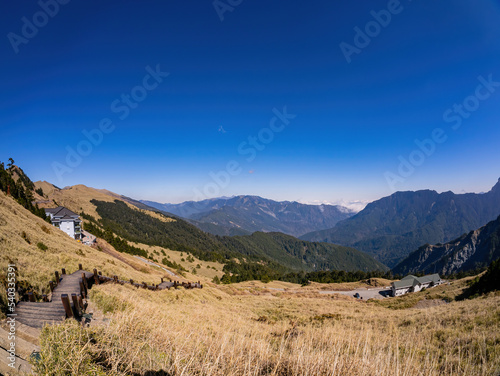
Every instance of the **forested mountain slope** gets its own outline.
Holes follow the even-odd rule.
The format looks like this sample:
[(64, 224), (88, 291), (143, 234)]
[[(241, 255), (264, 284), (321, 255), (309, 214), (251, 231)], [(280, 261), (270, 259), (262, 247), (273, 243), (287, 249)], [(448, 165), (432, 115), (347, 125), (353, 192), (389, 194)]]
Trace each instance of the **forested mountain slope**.
[(369, 253), (390, 267), (395, 265), (411, 252), (426, 243), (434, 244), (447, 242), (463, 234), (478, 228), (495, 219), (500, 213), (500, 180), (489, 192), (482, 194), (469, 193), (465, 194), (456, 194), (452, 192), (439, 193), (429, 190), (424, 190), (413, 192), (399, 192), (368, 204), (365, 209), (352, 217), (340, 222), (333, 228), (304, 235), (302, 239), (312, 241), (321, 241), (350, 246)]

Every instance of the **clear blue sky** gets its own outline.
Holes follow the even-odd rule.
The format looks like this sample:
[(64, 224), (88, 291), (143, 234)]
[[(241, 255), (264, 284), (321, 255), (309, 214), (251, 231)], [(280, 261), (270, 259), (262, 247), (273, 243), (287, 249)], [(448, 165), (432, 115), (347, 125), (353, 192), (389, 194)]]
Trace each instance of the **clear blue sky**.
[[(500, 176), (500, 1), (429, 0), (317, 2), (245, 0), (195, 1), (96, 1), (42, 0), (38, 2), (11, 1), (0, 4), (0, 161), (12, 157), (35, 180), (47, 180), (61, 187), (78, 184), (107, 189), (139, 199), (172, 202), (226, 195), (253, 194), (278, 200), (325, 201), (375, 200), (396, 190), (488, 191)], [(415, 140), (433, 139), (419, 148)], [(275, 116), (286, 109), (285, 123)], [(93, 145), (82, 132), (93, 134)]]

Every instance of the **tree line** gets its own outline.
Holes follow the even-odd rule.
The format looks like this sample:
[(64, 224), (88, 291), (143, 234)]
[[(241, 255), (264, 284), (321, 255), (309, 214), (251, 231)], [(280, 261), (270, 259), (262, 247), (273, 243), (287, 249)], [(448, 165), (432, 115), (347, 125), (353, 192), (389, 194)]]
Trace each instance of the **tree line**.
[[(4, 163), (0, 161), (0, 190), (13, 198), (22, 206), (34, 214), (49, 222), (51, 221), (46, 216), (44, 209), (39, 208), (37, 204), (33, 204), (34, 196), (33, 197), (34, 186), (33, 182), (28, 178), (21, 168), (15, 166), (13, 158), (9, 158), (9, 162), (6, 167)], [(16, 182), (13, 176), (14, 172), (16, 172), (18, 177)]]

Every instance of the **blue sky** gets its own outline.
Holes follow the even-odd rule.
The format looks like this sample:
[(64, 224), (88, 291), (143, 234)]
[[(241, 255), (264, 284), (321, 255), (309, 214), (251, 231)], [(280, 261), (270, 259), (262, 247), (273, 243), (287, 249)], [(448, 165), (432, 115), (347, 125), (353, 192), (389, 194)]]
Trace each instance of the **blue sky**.
[(174, 202), (226, 195), (253, 194), (278, 200), (298, 200), (304, 202), (329, 202), (378, 199), (399, 190), (434, 189), (438, 191), (473, 192), (489, 191), (500, 176), (500, 2), (491, 0), (463, 1), (402, 0), (341, 2), (323, 1), (308, 4), (297, 1), (224, 0), (191, 2), (179, 1), (96, 1), (42, 0), (38, 2), (8, 2), (0, 5), (0, 84), (0, 161), (12, 157), (34, 180), (46, 180), (60, 187), (77, 184), (107, 189), (139, 199)]

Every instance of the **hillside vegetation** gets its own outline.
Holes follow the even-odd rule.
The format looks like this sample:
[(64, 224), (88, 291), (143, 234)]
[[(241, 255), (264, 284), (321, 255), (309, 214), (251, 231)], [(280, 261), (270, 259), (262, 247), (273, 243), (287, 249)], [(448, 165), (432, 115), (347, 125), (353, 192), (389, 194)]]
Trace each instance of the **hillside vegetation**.
[[(107, 275), (117, 274), (123, 279), (127, 280), (131, 278), (149, 283), (157, 283), (166, 273), (159, 269), (142, 264), (131, 256), (123, 255), (127, 263), (119, 262), (115, 257), (77, 242), (66, 234), (30, 212), (21, 206), (12, 198), (0, 191), (0, 249), (0, 283), (4, 284), (8, 264), (15, 264), (17, 269), (17, 282), (22, 292), (33, 291), (38, 297), (49, 292), (48, 282), (54, 279), (54, 271), (65, 268), (69, 274), (77, 270), (79, 262), (88, 270), (98, 269)], [(5, 290), (1, 289), (0, 294), (2, 309), (5, 303)], [(5, 310), (1, 309), (2, 315)]]
[[(500, 371), (500, 294), (491, 292), (476, 299), (457, 301), (453, 300), (467, 288), (465, 280), (456, 282), (399, 298), (365, 302), (347, 296), (318, 294), (320, 287), (313, 284), (303, 288), (286, 282), (232, 284), (219, 286), (206, 283), (203, 289), (153, 291), (112, 284), (95, 285), (90, 291), (90, 306), (94, 314), (90, 327), (84, 327), (73, 320), (67, 320), (64, 324), (44, 327), (40, 339), (40, 358), (34, 365), (35, 375), (168, 375), (172, 376), (191, 375), (277, 375), (286, 376), (359, 375), (497, 375)], [(84, 246), (24, 208), (15, 200), (0, 191), (0, 247), (8, 252), (0, 253), (0, 279), (4, 282), (7, 262), (16, 264), (18, 281), (21, 288), (31, 289), (38, 293), (47, 292), (47, 285), (55, 270), (64, 267), (69, 272), (76, 270), (80, 262), (87, 269), (97, 268), (107, 275), (117, 275), (121, 278), (155, 283), (166, 274), (162, 269), (139, 262), (134, 256), (105, 249), (100, 250)], [(152, 258), (167, 257), (180, 257), (181, 252), (147, 244), (126, 242), (130, 245), (142, 249)], [(413, 308), (417, 303), (431, 299), (443, 303), (430, 308)], [(124, 205), (138, 215), (153, 217)], [(176, 224), (157, 220), (165, 226)], [(198, 258), (188, 264), (203, 263)], [(210, 272), (223, 273), (212, 268)]]
[(475, 278), (471, 283), (469, 289), (466, 290), (462, 296), (472, 298), (488, 293), (492, 291), (500, 291), (500, 258), (490, 264), (486, 272), (482, 275)]
[(335, 295), (326, 296), (310, 291), (302, 293), (271, 292), (257, 288), (235, 288), (167, 291), (159, 293), (116, 285), (103, 285), (92, 290), (92, 298), (97, 299), (102, 307), (116, 307), (116, 301), (123, 302), (109, 314), (107, 324), (85, 329), (70, 322), (60, 326), (47, 328), (42, 334), (41, 361), (37, 367), (38, 374), (78, 374), (91, 374), (114, 375), (144, 375), (162, 370), (167, 375), (309, 375), (313, 376), (330, 375), (496, 375), (500, 370), (500, 336), (498, 330), (500, 311), (500, 296), (445, 304), (426, 309), (396, 310)]
[(109, 202), (91, 200), (101, 219), (84, 216), (89, 222), (86, 227), (94, 232), (105, 231), (112, 232), (127, 240), (163, 247), (182, 252), (187, 252), (203, 260), (225, 262), (224, 270), (234, 276), (233, 282), (252, 279), (278, 279), (285, 273), (295, 270), (308, 271), (326, 269), (337, 269), (350, 271), (359, 270), (367, 271), (378, 270), (388, 270), (369, 256), (354, 249), (332, 245), (306, 242), (286, 235), (257, 233), (250, 236), (218, 237), (205, 233), (181, 219), (174, 221), (163, 221), (129, 207), (121, 201)]
[(478, 269), (487, 267), (492, 261), (500, 258), (500, 215), (497, 219), (480, 228), (462, 236), (450, 242), (443, 244), (431, 245), (427, 244), (413, 252), (393, 269), (394, 273), (402, 274), (427, 273), (437, 273), (444, 275)]
[(397, 192), (392, 195), (368, 204), (364, 210), (352, 217), (340, 222), (331, 229), (306, 234), (300, 238), (311, 241), (324, 241), (353, 247), (371, 254), (389, 267), (393, 267), (411, 252), (417, 249), (424, 244), (434, 244), (447, 242), (478, 228), (497, 218), (500, 213), (500, 178), (499, 181), (489, 192), (482, 194), (469, 193), (465, 194), (456, 194), (452, 192), (439, 193), (429, 190), (425, 190), (413, 192)]
[(231, 249), (236, 250), (241, 253), (251, 255), (259, 255), (263, 257), (268, 257), (277, 262), (293, 270), (314, 271), (322, 270), (367, 271), (372, 271), (377, 270), (382, 271), (387, 270), (387, 267), (373, 259), (372, 257), (365, 253), (360, 252), (352, 248), (325, 243), (318, 243), (303, 241), (288, 235), (280, 233), (267, 233), (257, 232), (251, 235), (245, 236), (224, 237), (220, 241)]
[(35, 188), (33, 183), (27, 176), (22, 169), (14, 165), (14, 161), (11, 159), (9, 164), (6, 170), (4, 163), (0, 161), (0, 191), (10, 195), (13, 198), (22, 206), (34, 214), (42, 218), (45, 218), (45, 214), (44, 210), (33, 204), (34, 196), (34, 190)]

